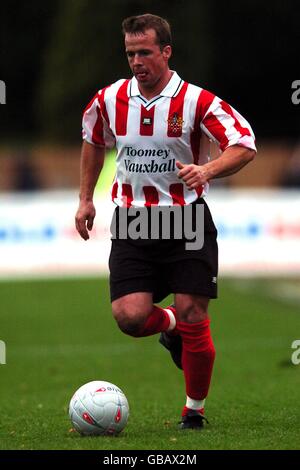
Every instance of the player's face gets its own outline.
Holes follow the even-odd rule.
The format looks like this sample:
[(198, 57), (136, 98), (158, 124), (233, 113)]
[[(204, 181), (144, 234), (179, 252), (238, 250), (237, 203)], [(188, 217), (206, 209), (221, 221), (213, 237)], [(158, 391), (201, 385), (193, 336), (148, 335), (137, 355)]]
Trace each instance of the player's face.
[(155, 88), (158, 83), (163, 80), (169, 69), (168, 65), (168, 61), (171, 56), (171, 46), (166, 46), (161, 50), (160, 46), (157, 44), (156, 33), (152, 28), (143, 33), (131, 34), (125, 34), (125, 47), (128, 60), (131, 70), (141, 87), (147, 89)]

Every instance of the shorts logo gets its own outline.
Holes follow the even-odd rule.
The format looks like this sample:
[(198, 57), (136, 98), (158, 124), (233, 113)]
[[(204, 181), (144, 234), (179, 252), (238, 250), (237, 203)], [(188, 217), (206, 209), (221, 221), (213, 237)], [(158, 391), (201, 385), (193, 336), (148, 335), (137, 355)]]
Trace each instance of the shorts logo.
[(182, 127), (184, 122), (182, 116), (179, 116), (179, 114), (175, 112), (169, 117), (168, 122), (168, 132), (174, 134), (181, 134), (182, 132)]

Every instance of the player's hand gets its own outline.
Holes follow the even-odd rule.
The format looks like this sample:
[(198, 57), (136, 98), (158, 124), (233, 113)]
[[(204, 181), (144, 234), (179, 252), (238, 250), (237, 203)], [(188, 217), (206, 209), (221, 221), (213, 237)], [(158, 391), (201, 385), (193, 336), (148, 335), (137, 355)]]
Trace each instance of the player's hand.
[(75, 223), (77, 231), (84, 240), (90, 239), (88, 231), (91, 231), (93, 227), (93, 224), (96, 213), (95, 207), (92, 201), (81, 201), (75, 217)]
[(176, 161), (176, 165), (179, 170), (177, 176), (184, 181), (187, 186), (189, 190), (193, 190), (202, 185), (208, 182), (208, 174), (204, 166), (201, 166), (193, 164), (184, 164), (179, 161)]

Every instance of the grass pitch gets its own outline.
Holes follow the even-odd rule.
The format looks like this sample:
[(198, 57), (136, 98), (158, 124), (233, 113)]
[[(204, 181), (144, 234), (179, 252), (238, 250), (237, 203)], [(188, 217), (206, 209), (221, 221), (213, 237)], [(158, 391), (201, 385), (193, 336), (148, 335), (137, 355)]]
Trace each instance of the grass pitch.
[[(293, 365), (291, 361), (293, 340), (300, 339), (300, 297), (282, 296), (277, 294), (285, 291), (284, 284), (278, 280), (233, 281), (223, 280), (220, 286), (220, 299), (211, 303), (212, 330), (217, 352), (215, 367), (206, 413), (210, 423), (203, 431), (178, 431), (177, 424), (185, 397), (183, 376), (170, 360), (168, 352), (159, 345), (156, 337), (138, 339), (130, 338), (119, 331), (111, 315), (107, 279), (85, 279), (77, 280), (0, 283), (1, 312), (0, 319), (0, 340), (5, 341), (7, 350), (7, 365), (0, 365), (0, 400), (1, 406), (0, 449), (121, 449), (181, 450), (206, 449), (300, 449), (300, 365)], [(82, 437), (70, 431), (71, 427), (67, 413), (68, 403), (74, 391), (85, 382), (98, 379), (110, 381), (123, 389), (129, 401), (131, 413), (127, 427), (119, 437)]]

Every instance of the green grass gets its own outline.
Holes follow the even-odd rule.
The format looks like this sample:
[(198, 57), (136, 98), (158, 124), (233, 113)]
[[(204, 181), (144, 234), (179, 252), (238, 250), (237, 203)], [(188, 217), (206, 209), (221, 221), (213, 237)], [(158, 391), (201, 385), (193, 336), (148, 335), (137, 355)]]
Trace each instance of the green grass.
[[(193, 431), (183, 432), (176, 429), (185, 396), (182, 374), (172, 363), (167, 352), (158, 344), (157, 337), (135, 339), (122, 334), (117, 328), (111, 315), (107, 280), (85, 279), (77, 280), (0, 283), (1, 312), (0, 317), (0, 339), (5, 341), (7, 349), (7, 365), (0, 365), (0, 449), (160, 449), (296, 449), (300, 447), (300, 366), (291, 365), (292, 341), (300, 338), (300, 301), (287, 302), (275, 296), (280, 282), (275, 280), (235, 281), (223, 280), (220, 287), (220, 299), (211, 303), (212, 330), (217, 351), (215, 369), (206, 411), (210, 424), (202, 432)], [(119, 437), (84, 438), (70, 431), (71, 426), (67, 414), (68, 403), (74, 391), (83, 383), (97, 379), (113, 382), (124, 390), (129, 401), (131, 414), (127, 427)]]

